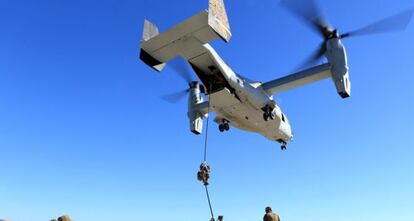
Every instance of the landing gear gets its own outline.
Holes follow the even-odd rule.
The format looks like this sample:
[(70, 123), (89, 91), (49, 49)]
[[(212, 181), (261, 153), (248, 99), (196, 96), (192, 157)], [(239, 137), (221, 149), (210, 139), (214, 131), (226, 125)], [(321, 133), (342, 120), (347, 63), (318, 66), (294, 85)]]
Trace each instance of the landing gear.
[(223, 121), (220, 125), (219, 123), (219, 130), (220, 132), (229, 131), (230, 127), (228, 121), (224, 120)]
[(281, 145), (281, 150), (283, 151), (287, 150), (287, 143), (286, 142), (282, 142)]
[(263, 108), (264, 114), (263, 112), (263, 117), (264, 121), (268, 121), (269, 119), (273, 120), (276, 119), (276, 115), (274, 111), (274, 108), (273, 108), (268, 105), (267, 105)]

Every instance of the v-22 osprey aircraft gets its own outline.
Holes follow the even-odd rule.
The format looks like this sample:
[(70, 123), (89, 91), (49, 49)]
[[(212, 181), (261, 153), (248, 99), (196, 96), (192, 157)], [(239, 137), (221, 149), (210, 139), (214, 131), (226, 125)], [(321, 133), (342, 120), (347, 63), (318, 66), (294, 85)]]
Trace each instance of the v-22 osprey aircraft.
[[(352, 36), (375, 33), (386, 30), (391, 31), (404, 29), (411, 18), (413, 11), (409, 10), (354, 31), (342, 35), (323, 20), (318, 11), (315, 2), (309, 1), (286, 0), (282, 2), (285, 7), (305, 21), (323, 37), (324, 41), (312, 56), (310, 60), (316, 60), (323, 56), (327, 57), (327, 62), (299, 72), (267, 82), (253, 81), (237, 74), (218, 54), (209, 43), (216, 39), (221, 39), (228, 43), (232, 35), (223, 0), (209, 0), (209, 8), (177, 25), (171, 29), (161, 33), (155, 25), (147, 20), (144, 21), (143, 39), (140, 44), (140, 59), (146, 64), (160, 73), (168, 62), (178, 57), (184, 58), (188, 63), (201, 82), (193, 81), (189, 82), (189, 89), (185, 92), (189, 94), (188, 103), (188, 114), (190, 129), (194, 134), (202, 134), (203, 120), (211, 111), (216, 113), (215, 122), (219, 124), (219, 128), (221, 132), (229, 130), (229, 125), (247, 131), (258, 133), (271, 140), (281, 144), (281, 149), (285, 150), (288, 143), (293, 137), (291, 126), (287, 117), (275, 101), (272, 95), (307, 84), (328, 78), (332, 79), (337, 92), (341, 98), (348, 98), (351, 94), (351, 86), (346, 51), (341, 39)], [(395, 25), (396, 21), (400, 24), (393, 27), (383, 27)]]

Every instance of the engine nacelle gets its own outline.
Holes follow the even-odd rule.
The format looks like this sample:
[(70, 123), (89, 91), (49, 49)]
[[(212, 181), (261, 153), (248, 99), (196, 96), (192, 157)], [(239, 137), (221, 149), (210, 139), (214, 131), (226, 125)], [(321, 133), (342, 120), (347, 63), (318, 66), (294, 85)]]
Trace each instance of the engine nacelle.
[(351, 84), (349, 78), (349, 74), (348, 69), (349, 71), (347, 60), (346, 51), (341, 41), (337, 38), (327, 40), (327, 47), (326, 56), (331, 66), (332, 78), (335, 84), (338, 94), (343, 98), (350, 97), (351, 93)]
[(188, 103), (188, 114), (190, 125), (190, 129), (193, 133), (198, 135), (202, 133), (203, 125), (203, 118), (205, 116), (196, 109), (196, 105), (197, 105), (203, 102), (203, 98), (201, 95), (201, 91), (200, 84), (197, 82), (191, 82), (190, 85)]

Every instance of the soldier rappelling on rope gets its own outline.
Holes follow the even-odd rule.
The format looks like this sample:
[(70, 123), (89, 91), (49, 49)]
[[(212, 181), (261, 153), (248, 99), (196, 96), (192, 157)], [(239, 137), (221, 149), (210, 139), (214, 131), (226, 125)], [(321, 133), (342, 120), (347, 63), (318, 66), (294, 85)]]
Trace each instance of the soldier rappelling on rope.
[(200, 166), (199, 170), (197, 174), (197, 179), (201, 182), (206, 186), (209, 185), (208, 181), (210, 177), (210, 174), (211, 170), (209, 165), (205, 162), (203, 162)]

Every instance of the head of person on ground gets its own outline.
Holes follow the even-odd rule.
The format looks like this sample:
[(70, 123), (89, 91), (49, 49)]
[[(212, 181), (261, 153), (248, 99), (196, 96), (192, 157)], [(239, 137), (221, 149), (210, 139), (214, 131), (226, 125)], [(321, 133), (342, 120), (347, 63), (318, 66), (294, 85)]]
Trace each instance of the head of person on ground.
[(272, 208), (269, 206), (268, 205), (265, 209), (265, 212), (268, 213), (272, 213)]

